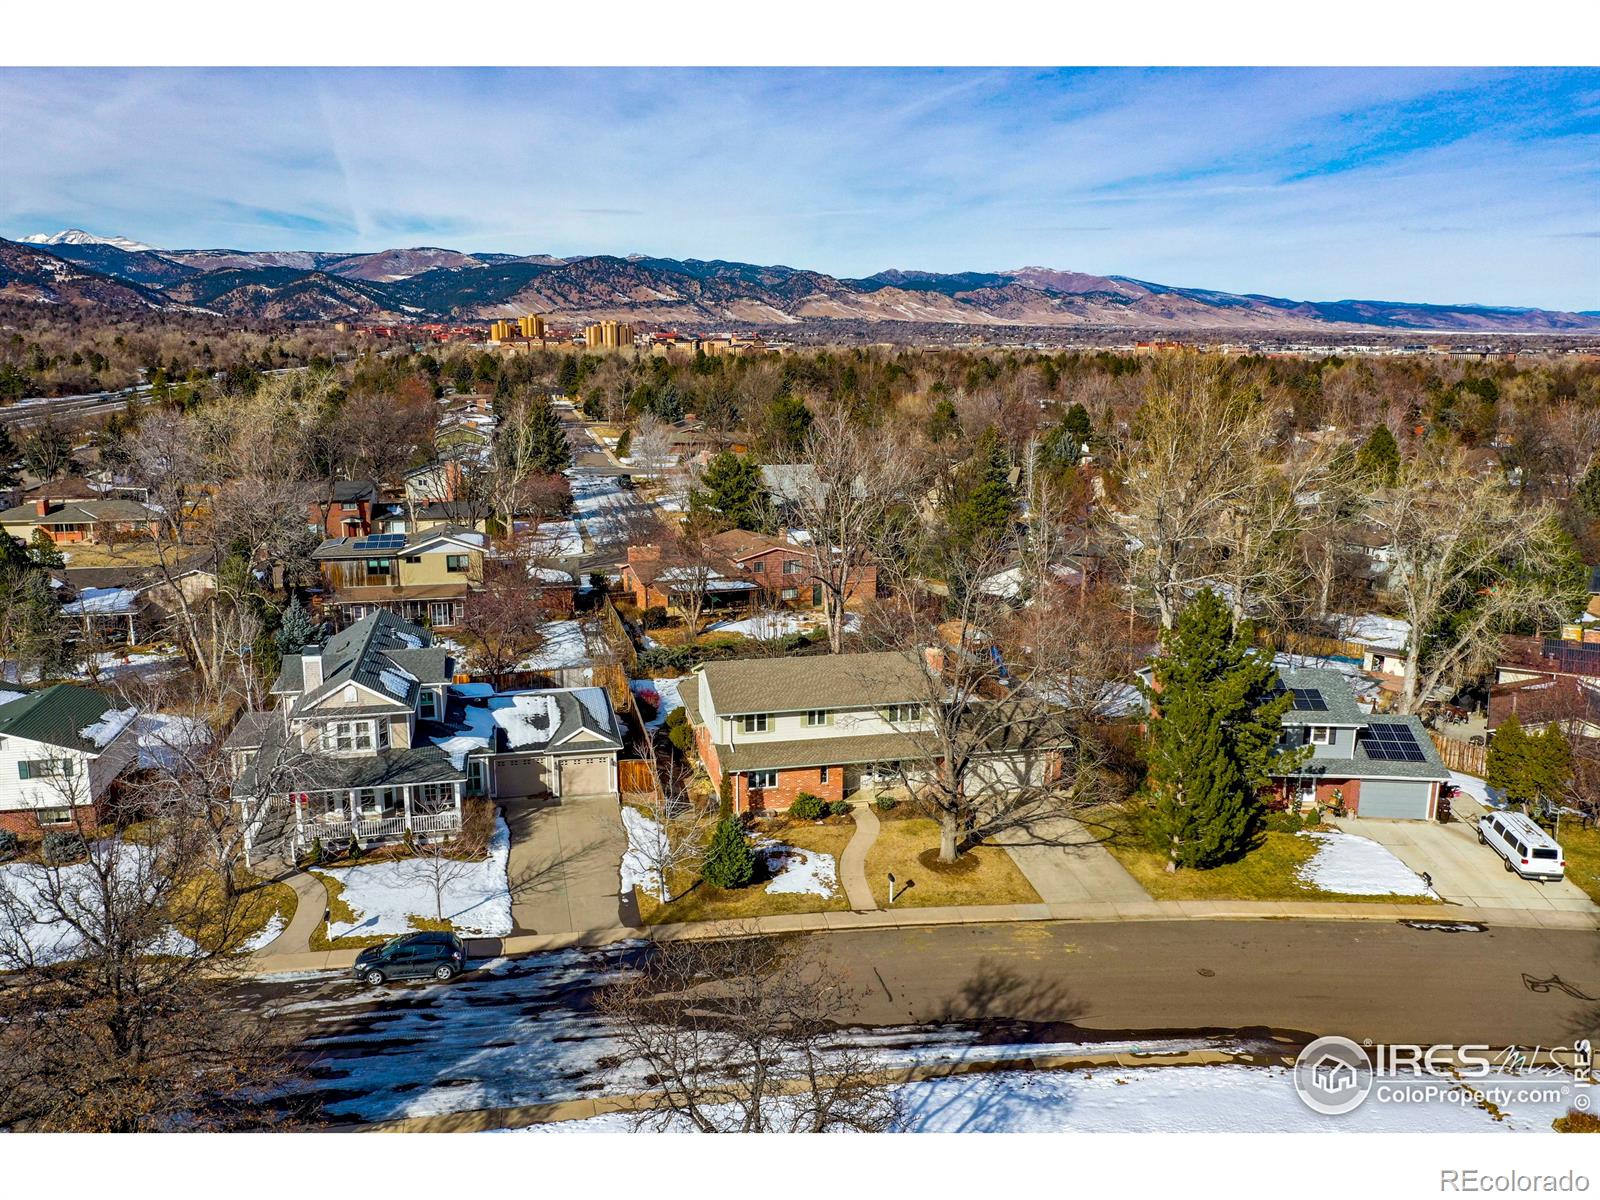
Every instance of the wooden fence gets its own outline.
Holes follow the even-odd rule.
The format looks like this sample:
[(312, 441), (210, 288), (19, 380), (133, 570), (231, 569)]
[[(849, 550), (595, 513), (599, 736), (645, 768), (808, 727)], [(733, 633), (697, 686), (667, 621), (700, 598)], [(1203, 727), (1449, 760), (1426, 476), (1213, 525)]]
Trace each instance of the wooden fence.
[(654, 762), (642, 759), (627, 759), (618, 761), (618, 790), (625, 796), (647, 794), (653, 796), (659, 789)]
[(1430, 736), (1443, 762), (1448, 769), (1482, 777), (1486, 775), (1487, 749), (1483, 746), (1475, 746), (1465, 742), (1445, 737), (1439, 733), (1429, 730)]

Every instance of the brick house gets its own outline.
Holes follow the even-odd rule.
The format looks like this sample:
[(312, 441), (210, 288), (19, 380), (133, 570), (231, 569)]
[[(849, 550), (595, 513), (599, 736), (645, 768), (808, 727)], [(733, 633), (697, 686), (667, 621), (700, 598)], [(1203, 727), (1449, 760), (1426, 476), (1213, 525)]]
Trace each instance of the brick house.
[(1283, 717), (1282, 746), (1312, 746), (1312, 756), (1296, 770), (1273, 781), (1273, 791), (1293, 807), (1342, 805), (1349, 813), (1363, 817), (1430, 820), (1436, 815), (1440, 787), (1450, 776), (1426, 730), (1415, 716), (1370, 715), (1362, 711), (1342, 675), (1330, 669), (1281, 670), (1281, 685), (1292, 693), (1293, 704)]
[(337, 480), (324, 500), (313, 501), (308, 506), (308, 524), (314, 529), (320, 530), (325, 538), (360, 537), (374, 532), (374, 511), (378, 501), (378, 489), (372, 480)]
[(157, 513), (136, 501), (121, 499), (91, 499), (56, 501), (41, 498), (0, 512), (0, 529), (26, 544), (39, 531), (57, 545), (87, 542), (101, 543), (112, 533), (146, 537), (152, 532)]
[[(707, 538), (714, 570), (706, 579), (706, 589), (717, 607), (814, 608), (823, 604), (822, 586), (817, 581), (819, 563), (817, 547), (736, 528)], [(629, 546), (628, 561), (623, 570), (623, 584), (639, 607), (677, 607), (674, 597), (687, 579), (701, 578), (700, 569), (682, 569), (657, 545)], [(876, 566), (868, 564), (851, 574), (845, 602), (874, 598), (878, 583)]]
[(102, 825), (115, 782), (138, 761), (138, 709), (119, 709), (114, 699), (92, 689), (72, 684), (58, 684), (38, 691), (22, 692), (13, 685), (2, 685), (0, 709), (0, 828), (25, 836), (54, 828)]

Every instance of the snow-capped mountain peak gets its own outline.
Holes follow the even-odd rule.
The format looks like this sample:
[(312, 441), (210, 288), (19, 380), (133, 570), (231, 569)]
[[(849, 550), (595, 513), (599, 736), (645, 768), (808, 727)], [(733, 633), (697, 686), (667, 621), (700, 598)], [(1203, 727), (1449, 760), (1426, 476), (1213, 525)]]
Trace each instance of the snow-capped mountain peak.
[(53, 234), (31, 234), (19, 239), (25, 243), (40, 245), (82, 245), (105, 244), (130, 252), (153, 251), (155, 247), (120, 236), (102, 236), (90, 233), (80, 229), (72, 228)]

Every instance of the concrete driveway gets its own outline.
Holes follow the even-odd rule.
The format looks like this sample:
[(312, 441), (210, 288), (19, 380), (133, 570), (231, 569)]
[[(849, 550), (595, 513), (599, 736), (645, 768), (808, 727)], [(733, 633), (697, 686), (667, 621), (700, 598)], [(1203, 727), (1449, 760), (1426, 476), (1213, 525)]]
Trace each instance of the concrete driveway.
[(627, 843), (615, 795), (560, 800), (528, 798), (502, 802), (512, 841), (507, 865), (515, 932), (545, 934), (637, 926), (639, 922), (633, 895), (620, 896), (620, 865)]
[(1149, 902), (1151, 897), (1115, 858), (1096, 839), (1095, 835), (1074, 819), (1063, 817), (1040, 823), (1032, 834), (1014, 830), (997, 837), (1044, 903), (1066, 904), (1096, 901), (1131, 903)]
[(1431, 875), (1434, 889), (1447, 901), (1484, 908), (1577, 911), (1600, 915), (1600, 911), (1583, 891), (1568, 881), (1552, 884), (1528, 881), (1504, 869), (1503, 861), (1491, 848), (1477, 843), (1475, 807), (1470, 821), (1458, 819), (1447, 825), (1418, 820), (1342, 819), (1335, 822), (1346, 831), (1381, 843), (1414, 871)]

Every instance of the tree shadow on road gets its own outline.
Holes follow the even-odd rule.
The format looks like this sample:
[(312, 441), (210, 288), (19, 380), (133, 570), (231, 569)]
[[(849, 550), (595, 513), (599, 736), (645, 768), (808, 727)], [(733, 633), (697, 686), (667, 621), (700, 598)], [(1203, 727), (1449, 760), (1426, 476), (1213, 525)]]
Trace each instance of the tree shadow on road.
[(924, 1019), (946, 1022), (981, 1022), (1003, 1020), (1035, 1022), (1071, 1022), (1087, 1011), (1058, 981), (1028, 976), (989, 958), (982, 958), (955, 995), (933, 1005)]

